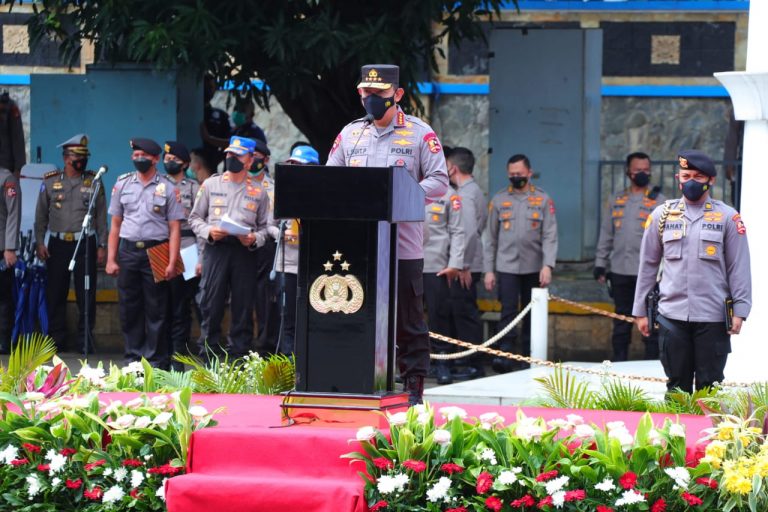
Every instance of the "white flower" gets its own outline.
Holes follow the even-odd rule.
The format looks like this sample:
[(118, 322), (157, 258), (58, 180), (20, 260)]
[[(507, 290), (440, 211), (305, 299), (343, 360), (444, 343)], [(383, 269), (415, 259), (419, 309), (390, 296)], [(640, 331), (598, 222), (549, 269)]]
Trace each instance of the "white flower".
[(114, 478), (117, 482), (121, 482), (125, 480), (128, 476), (128, 472), (126, 468), (122, 467), (120, 467), (114, 471)]
[(600, 483), (595, 485), (594, 488), (599, 491), (608, 492), (612, 491), (616, 489), (614, 482), (610, 478), (606, 478)]
[(155, 417), (152, 421), (153, 424), (158, 426), (161, 428), (165, 428), (170, 420), (173, 416), (173, 414), (169, 412), (162, 412)]
[(382, 494), (390, 494), (394, 492), (402, 492), (409, 479), (407, 475), (401, 473), (393, 476), (382, 475), (378, 480), (377, 485), (378, 491)]
[(442, 429), (436, 429), (433, 433), (433, 438), (435, 442), (441, 445), (445, 445), (451, 442), (451, 434), (448, 430)]
[(111, 422), (107, 422), (107, 424), (114, 429), (120, 430), (124, 430), (130, 428), (133, 424), (136, 418), (133, 414), (126, 414), (121, 416), (120, 416), (115, 420)]
[(622, 497), (616, 501), (615, 506), (620, 507), (626, 505), (631, 505), (636, 503), (640, 503), (645, 501), (645, 497), (641, 493), (634, 489), (630, 489), (623, 492)]
[(100, 367), (96, 368), (92, 368), (88, 365), (84, 365), (77, 375), (92, 384), (98, 387), (102, 387), (105, 383), (104, 381), (105, 373), (104, 369)]
[(505, 470), (500, 473), (497, 479), (497, 482), (504, 485), (511, 485), (518, 481), (517, 475), (522, 471), (522, 468), (517, 467), (510, 470)]
[(652, 445), (658, 446), (662, 445), (663, 440), (658, 430), (654, 428), (651, 428), (648, 434), (648, 438)]
[(67, 405), (73, 409), (85, 409), (89, 407), (91, 403), (91, 399), (84, 397), (75, 397), (70, 400)]
[(416, 413), (418, 415), (426, 413), (429, 413), (429, 410), (427, 406), (423, 404), (417, 404), (412, 407), (412, 408)]
[(634, 443), (634, 439), (632, 435), (626, 428), (615, 428), (617, 429), (610, 430), (608, 434), (608, 438), (613, 438), (618, 440), (622, 448), (626, 449), (631, 447)]
[(441, 416), (448, 421), (452, 420), (457, 417), (463, 420), (467, 417), (467, 412), (463, 409), (459, 407), (453, 406), (447, 406), (439, 409)]
[(122, 375), (132, 374), (136, 374), (143, 373), (144, 369), (142, 363), (134, 361), (136, 362), (132, 362), (122, 369)]
[(557, 508), (561, 508), (563, 505), (565, 501), (565, 491), (560, 490), (562, 491), (558, 491), (551, 495), (553, 505)]
[(568, 430), (572, 429), (572, 425), (566, 420), (558, 418), (559, 419), (554, 419), (547, 422), (548, 426), (553, 429)]
[(683, 424), (675, 423), (670, 425), (669, 429), (669, 433), (670, 437), (686, 438), (685, 428)]
[(139, 386), (143, 386), (144, 382), (144, 377), (142, 376), (138, 376), (140, 377), (136, 377), (135, 382), (136, 385)]
[(189, 407), (189, 414), (194, 418), (199, 420), (205, 417), (209, 413), (205, 407), (198, 405)]
[(40, 480), (36, 474), (33, 474), (26, 477), (26, 481), (28, 485), (28, 493), (30, 500), (39, 493), (41, 488)]
[(479, 420), (483, 423), (487, 423), (492, 425), (501, 424), (505, 423), (505, 418), (496, 412), (489, 412), (480, 415)]
[(391, 426), (402, 426), (406, 424), (407, 420), (407, 412), (399, 412), (392, 415), (388, 415), (388, 420)]
[(166, 483), (168, 480), (168, 478), (164, 478), (159, 487), (156, 491), (155, 495), (161, 499), (163, 501), (165, 501), (165, 487)]
[(67, 463), (67, 457), (60, 454), (54, 454), (49, 460), (49, 476), (52, 476), (57, 473), (62, 471), (65, 467)]
[(687, 489), (688, 485), (690, 481), (690, 474), (686, 467), (676, 467), (674, 468), (665, 468), (665, 473), (675, 481), (675, 488), (683, 489)]
[(566, 419), (571, 425), (576, 426), (584, 424), (584, 420), (582, 416), (574, 414), (567, 414)]
[(56, 487), (61, 483), (61, 479), (57, 477), (54, 477), (51, 481), (51, 483), (52, 487)]
[(114, 471), (113, 469), (108, 467), (109, 468), (104, 469), (103, 474), (105, 476), (112, 476), (112, 475)]
[(495, 452), (490, 448), (485, 448), (481, 454), (480, 455), (480, 459), (483, 460), (487, 461), (492, 465), (497, 465), (497, 460), (495, 454)]
[(608, 422), (606, 425), (607, 429), (610, 431), (618, 429), (626, 429), (625, 423), (622, 421), (615, 421), (613, 422)]
[(594, 437), (595, 433), (594, 429), (590, 426), (585, 424), (577, 424), (574, 429), (574, 435), (579, 438), (589, 438)]
[(102, 500), (105, 503), (114, 503), (120, 501), (125, 495), (124, 491), (118, 486), (116, 485), (105, 491)]
[(366, 441), (371, 442), (375, 437), (378, 431), (374, 427), (370, 426), (364, 426), (357, 430), (356, 439), (361, 442)]
[(516, 435), (523, 440), (529, 441), (533, 439), (538, 440), (544, 432), (544, 428), (539, 424), (538, 419), (525, 417), (518, 422), (515, 428)]
[(134, 428), (145, 428), (147, 427), (151, 424), (152, 420), (147, 416), (141, 416), (136, 419), (134, 426)]
[(114, 413), (116, 413), (118, 409), (119, 408), (123, 405), (122, 401), (118, 400), (109, 403), (109, 404), (105, 410), (104, 413), (108, 415)]
[(18, 458), (19, 449), (11, 445), (7, 445), (0, 454), (0, 463), (9, 464), (14, 460)]
[(30, 392), (25, 393), (24, 398), (25, 401), (32, 402), (43, 401), (41, 400), (45, 399), (45, 394), (40, 392), (34, 392), (30, 391)]
[(569, 476), (561, 476), (545, 483), (544, 485), (549, 495), (553, 495), (557, 492), (562, 490), (567, 484), (569, 480)]
[(60, 407), (60, 401), (51, 400), (42, 403), (37, 407), (37, 411), (43, 413), (50, 413), (53, 415), (58, 414)]
[(168, 403), (170, 399), (167, 395), (158, 395), (151, 398), (150, 401), (153, 407), (160, 408), (161, 408), (165, 407)]
[(441, 477), (437, 483), (433, 487), (426, 492), (428, 501), (433, 502), (433, 503), (442, 500), (448, 501), (448, 497), (447, 494), (450, 488), (451, 484), (451, 480), (446, 477)]
[(131, 479), (131, 488), (138, 488), (143, 482), (145, 478), (144, 474), (140, 471), (136, 470), (132, 470), (130, 475)]
[(140, 407), (144, 405), (144, 398), (142, 397), (137, 397), (125, 403), (125, 407), (130, 409), (134, 409)]
[(427, 412), (422, 412), (424, 413), (419, 413), (416, 420), (418, 424), (422, 426), (426, 425), (430, 421), (432, 417), (431, 413)]

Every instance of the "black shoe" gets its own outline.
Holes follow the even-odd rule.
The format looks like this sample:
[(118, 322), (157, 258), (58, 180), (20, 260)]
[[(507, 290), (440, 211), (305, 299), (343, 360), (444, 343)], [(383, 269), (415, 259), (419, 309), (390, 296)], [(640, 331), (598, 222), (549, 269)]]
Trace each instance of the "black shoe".
[(516, 370), (517, 369), (515, 361), (508, 359), (499, 357), (495, 357), (492, 362), (492, 367), (495, 372), (501, 374), (508, 373)]
[(435, 367), (437, 382), (440, 385), (445, 385), (452, 384), (453, 380), (450, 367), (444, 363), (443, 364), (437, 365)]
[(409, 394), (408, 400), (410, 405), (412, 406), (423, 403), (424, 377), (422, 376), (412, 376), (414, 375), (406, 377), (405, 382), (404, 391)]
[(486, 373), (484, 367), (480, 366), (475, 367), (473, 366), (462, 367), (452, 370), (452, 375), (455, 380), (471, 380), (479, 378), (485, 377)]

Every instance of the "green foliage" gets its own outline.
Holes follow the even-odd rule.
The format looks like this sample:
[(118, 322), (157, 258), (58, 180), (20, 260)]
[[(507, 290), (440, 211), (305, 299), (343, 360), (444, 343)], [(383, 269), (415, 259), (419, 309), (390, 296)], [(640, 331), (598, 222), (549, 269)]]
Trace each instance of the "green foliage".
[(207, 364), (197, 357), (176, 354), (175, 359), (191, 368), (189, 372), (193, 390), (198, 393), (259, 394), (276, 394), (294, 389), (295, 385), (295, 364), (292, 357), (279, 354), (261, 358), (257, 353), (252, 353), (241, 359), (229, 360), (228, 356), (221, 356), (211, 353)]
[(40, 333), (29, 333), (18, 339), (10, 355), (7, 368), (0, 365), (0, 391), (21, 393), (26, 389), (25, 384), (27, 378), (35, 372), (37, 368), (51, 360), (57, 351), (52, 338)]
[(542, 405), (550, 407), (580, 409), (590, 409), (595, 408), (596, 400), (596, 393), (590, 390), (587, 382), (578, 380), (572, 373), (563, 369), (559, 364), (551, 375), (545, 377), (533, 379), (541, 384), (546, 394), (546, 400), (540, 403)]

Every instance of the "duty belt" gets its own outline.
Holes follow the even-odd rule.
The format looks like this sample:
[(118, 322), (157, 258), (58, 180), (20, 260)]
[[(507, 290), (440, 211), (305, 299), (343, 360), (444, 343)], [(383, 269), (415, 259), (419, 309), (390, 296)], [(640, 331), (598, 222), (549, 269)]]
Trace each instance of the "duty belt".
[(139, 249), (147, 249), (163, 243), (168, 240), (143, 240), (135, 241), (121, 238), (121, 242), (125, 244), (129, 247)]
[[(81, 237), (81, 232), (50, 232), (50, 236), (68, 242), (79, 241)], [(87, 231), (86, 236), (94, 236), (96, 233), (92, 230), (88, 232)]]
[(185, 230), (181, 230), (180, 235), (182, 237), (196, 237), (196, 236), (193, 230), (189, 229), (183, 229)]

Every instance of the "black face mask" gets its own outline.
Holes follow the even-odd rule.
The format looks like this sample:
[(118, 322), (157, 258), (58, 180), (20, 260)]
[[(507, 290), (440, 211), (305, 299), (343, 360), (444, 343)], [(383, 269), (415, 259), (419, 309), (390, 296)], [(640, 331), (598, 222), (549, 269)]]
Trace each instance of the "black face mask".
[(526, 186), (528, 182), (528, 178), (526, 177), (514, 176), (509, 178), (513, 188), (517, 189), (521, 189), (525, 187)]
[(164, 162), (164, 167), (168, 174), (172, 175), (176, 175), (182, 171), (183, 164), (175, 161), (170, 161), (168, 162)]
[(152, 166), (152, 160), (145, 158), (138, 158), (133, 160), (133, 164), (137, 171), (143, 174), (149, 171)]
[(390, 97), (386, 98), (375, 95), (369, 95), (362, 100), (364, 108), (368, 114), (372, 115), (375, 120), (379, 120), (383, 118), (389, 108), (395, 105), (394, 95)]
[(700, 183), (694, 180), (690, 180), (682, 184), (682, 192), (686, 199), (695, 202), (699, 200), (710, 187), (709, 183)]
[(634, 176), (630, 177), (631, 181), (638, 187), (644, 187), (648, 185), (650, 181), (650, 174), (645, 172), (637, 172)]
[(249, 170), (250, 173), (256, 175), (262, 172), (265, 168), (265, 158), (254, 158), (253, 162)]
[(230, 172), (237, 173), (241, 172), (244, 168), (244, 164), (234, 156), (230, 156), (225, 159), (225, 169)]
[(79, 172), (83, 172), (86, 169), (88, 160), (87, 161), (87, 158), (79, 159), (72, 161), (72, 166), (75, 170)]

